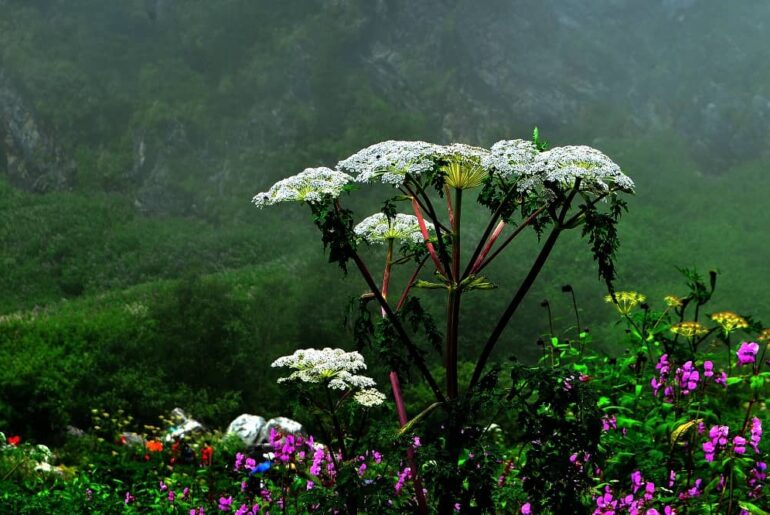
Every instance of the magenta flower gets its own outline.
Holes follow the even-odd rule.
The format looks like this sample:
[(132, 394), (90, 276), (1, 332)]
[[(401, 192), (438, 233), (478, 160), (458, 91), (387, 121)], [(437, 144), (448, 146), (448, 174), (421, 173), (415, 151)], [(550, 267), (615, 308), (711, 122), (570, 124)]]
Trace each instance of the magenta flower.
[(709, 431), (709, 436), (713, 443), (721, 446), (725, 446), (728, 442), (729, 426), (715, 426), (717, 425), (711, 427)]
[(737, 352), (738, 361), (740, 365), (745, 365), (755, 363), (757, 354), (759, 349), (758, 343), (754, 342), (743, 342)]
[(243, 454), (239, 452), (236, 455), (234, 465), (234, 469), (235, 471), (239, 471), (243, 465), (244, 460), (245, 458), (244, 454)]
[(714, 378), (714, 382), (724, 387), (728, 386), (727, 385), (727, 374), (723, 371), (721, 371), (719, 376)]
[(714, 366), (712, 361), (705, 361), (703, 365), (704, 371), (704, 377), (709, 378), (713, 376), (714, 375), (713, 368)]
[(617, 420), (615, 415), (607, 416), (606, 415), (602, 417), (602, 429), (606, 432), (612, 429), (617, 429)]
[(634, 493), (642, 486), (643, 482), (643, 478), (641, 473), (638, 469), (631, 474), (631, 481), (633, 488)]
[(751, 445), (755, 452), (759, 454), (759, 445), (761, 440), (762, 434), (762, 426), (761, 421), (758, 417), (753, 417), (750, 432), (750, 439)]
[(527, 503), (523, 504), (521, 508), (520, 513), (523, 515), (531, 515), (532, 513), (531, 505), (528, 501)]
[(125, 504), (129, 504), (135, 501), (135, 497), (129, 492), (126, 492), (124, 500)]
[(396, 494), (399, 494), (401, 491), (407, 478), (411, 476), (411, 470), (408, 466), (402, 470), (404, 471), (399, 472), (397, 482), (395, 488)]
[(710, 441), (702, 443), (702, 448), (704, 452), (704, 456), (707, 462), (713, 462), (716, 449), (715, 445)]
[(219, 500), (218, 509), (221, 511), (231, 511), (231, 507), (233, 502), (233, 498), (231, 497), (220, 497)]
[(169, 490), (168, 493), (168, 501), (171, 503), (173, 503), (175, 499), (175, 493), (173, 490)]
[(746, 443), (747, 443), (746, 439), (740, 436), (735, 436), (733, 439), (733, 451), (737, 454), (741, 455), (745, 454), (746, 450)]

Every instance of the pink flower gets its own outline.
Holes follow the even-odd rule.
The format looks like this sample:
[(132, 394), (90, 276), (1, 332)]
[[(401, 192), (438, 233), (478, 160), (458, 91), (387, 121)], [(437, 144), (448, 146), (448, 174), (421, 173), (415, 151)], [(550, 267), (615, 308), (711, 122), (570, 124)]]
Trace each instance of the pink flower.
[(751, 445), (755, 452), (759, 454), (759, 445), (761, 440), (762, 434), (762, 426), (761, 421), (758, 417), (753, 417), (750, 432), (750, 439)]
[(743, 342), (737, 352), (738, 361), (740, 365), (745, 365), (750, 364), (755, 362), (759, 347), (758, 343), (752, 342)]
[(231, 497), (220, 497), (219, 500), (218, 509), (221, 511), (231, 511), (231, 507), (233, 502), (233, 498)]
[(745, 454), (746, 450), (746, 439), (740, 436), (735, 436), (733, 439), (733, 450), (735, 453), (740, 455)]
[(523, 505), (522, 506), (520, 512), (523, 515), (531, 515), (532, 513), (531, 504), (528, 502)]

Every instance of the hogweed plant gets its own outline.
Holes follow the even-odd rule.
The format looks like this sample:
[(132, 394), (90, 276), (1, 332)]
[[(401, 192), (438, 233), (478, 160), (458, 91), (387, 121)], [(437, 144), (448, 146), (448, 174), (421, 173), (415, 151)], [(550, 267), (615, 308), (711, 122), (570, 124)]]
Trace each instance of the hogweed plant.
[[(469, 506), (474, 502), (455, 470), (473, 424), (467, 406), (477, 405), (489, 377), (488, 362), (506, 327), (532, 286), (561, 235), (570, 230), (581, 230), (598, 265), (599, 276), (610, 286), (615, 274), (613, 259), (619, 244), (615, 227), (626, 207), (621, 194), (633, 192), (634, 184), (612, 160), (598, 150), (585, 146), (547, 148), (535, 129), (533, 141), (503, 140), (488, 149), (461, 144), (440, 145), (417, 141), (385, 141), (370, 146), (339, 162), (335, 169), (311, 168), (281, 181), (252, 199), (259, 208), (289, 201), (307, 204), (332, 262), (338, 264), (346, 273), (352, 261), (368, 288), (356, 328), (359, 341), (369, 341), (390, 362), (392, 391), (401, 427), (408, 428), (435, 409), (445, 410), (444, 467), (448, 472), (440, 494), (439, 509), (443, 514), (453, 511), (456, 504)], [(541, 242), (539, 251), (497, 321), (482, 344), (468, 384), (461, 385), (458, 376), (458, 347), (462, 302), (468, 292), (496, 288), (484, 272), (525, 230), (535, 230)], [(398, 380), (408, 368), (415, 367), (431, 391), (435, 402), (410, 420), (406, 414)], [(377, 183), (393, 187), (393, 193), (382, 199), (381, 211), (360, 218), (343, 204), (347, 196), (357, 194), (364, 186)], [(466, 204), (473, 199), (491, 213), (479, 240), (466, 241), (463, 216)], [(415, 289), (426, 289), (445, 296), (446, 310), (443, 335), (421, 306)], [(381, 283), (377, 281), (360, 251), (366, 246), (386, 248)], [(418, 333), (424, 333), (443, 358), (443, 387), (432, 371)], [(398, 295), (393, 295), (392, 267), (412, 267)], [(376, 323), (365, 308), (368, 300), (376, 301), (381, 319)]]

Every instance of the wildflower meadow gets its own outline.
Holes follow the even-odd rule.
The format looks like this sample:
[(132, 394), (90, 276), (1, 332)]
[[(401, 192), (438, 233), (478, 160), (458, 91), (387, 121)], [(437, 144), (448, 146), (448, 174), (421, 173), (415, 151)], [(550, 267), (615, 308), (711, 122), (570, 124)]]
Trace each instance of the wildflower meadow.
[[(617, 228), (635, 184), (610, 157), (589, 146), (550, 147), (535, 130), (531, 140), (502, 140), (488, 148), (409, 141), (386, 141), (364, 148), (330, 168), (310, 168), (282, 180), (252, 199), (257, 208), (305, 209), (308, 224), (316, 225), (329, 262), (361, 292), (341, 307), (348, 330), (337, 348), (299, 348), (271, 357), (288, 419), (261, 420), (251, 436), (234, 421), (228, 429), (200, 427), (183, 412), (140, 427), (128, 412), (111, 413), (94, 406), (90, 428), (72, 432), (54, 451), (19, 434), (3, 434), (0, 445), (0, 511), (7, 513), (161, 513), (190, 514), (344, 513), (697, 514), (767, 514), (766, 402), (770, 332), (754, 315), (710, 310), (719, 275), (682, 267), (682, 287), (664, 298), (646, 298), (643, 285), (616, 285)], [(607, 290), (606, 307), (618, 319), (614, 332), (623, 350), (610, 354), (597, 347), (570, 284), (562, 287), (575, 320), (554, 322), (549, 299), (540, 303), (549, 329), (536, 342), (539, 360), (517, 360), (517, 343), (505, 334), (510, 324), (527, 323), (514, 317), (561, 238), (581, 237)], [(514, 288), (498, 285), (496, 259), (511, 248), (532, 245), (531, 260)], [(493, 295), (505, 298), (495, 322), (481, 328), (472, 322), (479, 298)], [(465, 217), (487, 220), (471, 231)], [(245, 360), (241, 374), (254, 374)], [(211, 355), (211, 367), (224, 356)], [(314, 330), (310, 314), (306, 331)]]

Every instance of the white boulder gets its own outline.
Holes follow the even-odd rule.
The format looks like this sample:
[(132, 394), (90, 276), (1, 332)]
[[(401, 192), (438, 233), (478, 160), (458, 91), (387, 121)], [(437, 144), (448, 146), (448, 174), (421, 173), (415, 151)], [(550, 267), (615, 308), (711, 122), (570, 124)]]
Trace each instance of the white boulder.
[(267, 422), (263, 417), (249, 414), (242, 414), (231, 422), (226, 431), (226, 435), (236, 434), (246, 446), (252, 446), (257, 443), (261, 433)]

